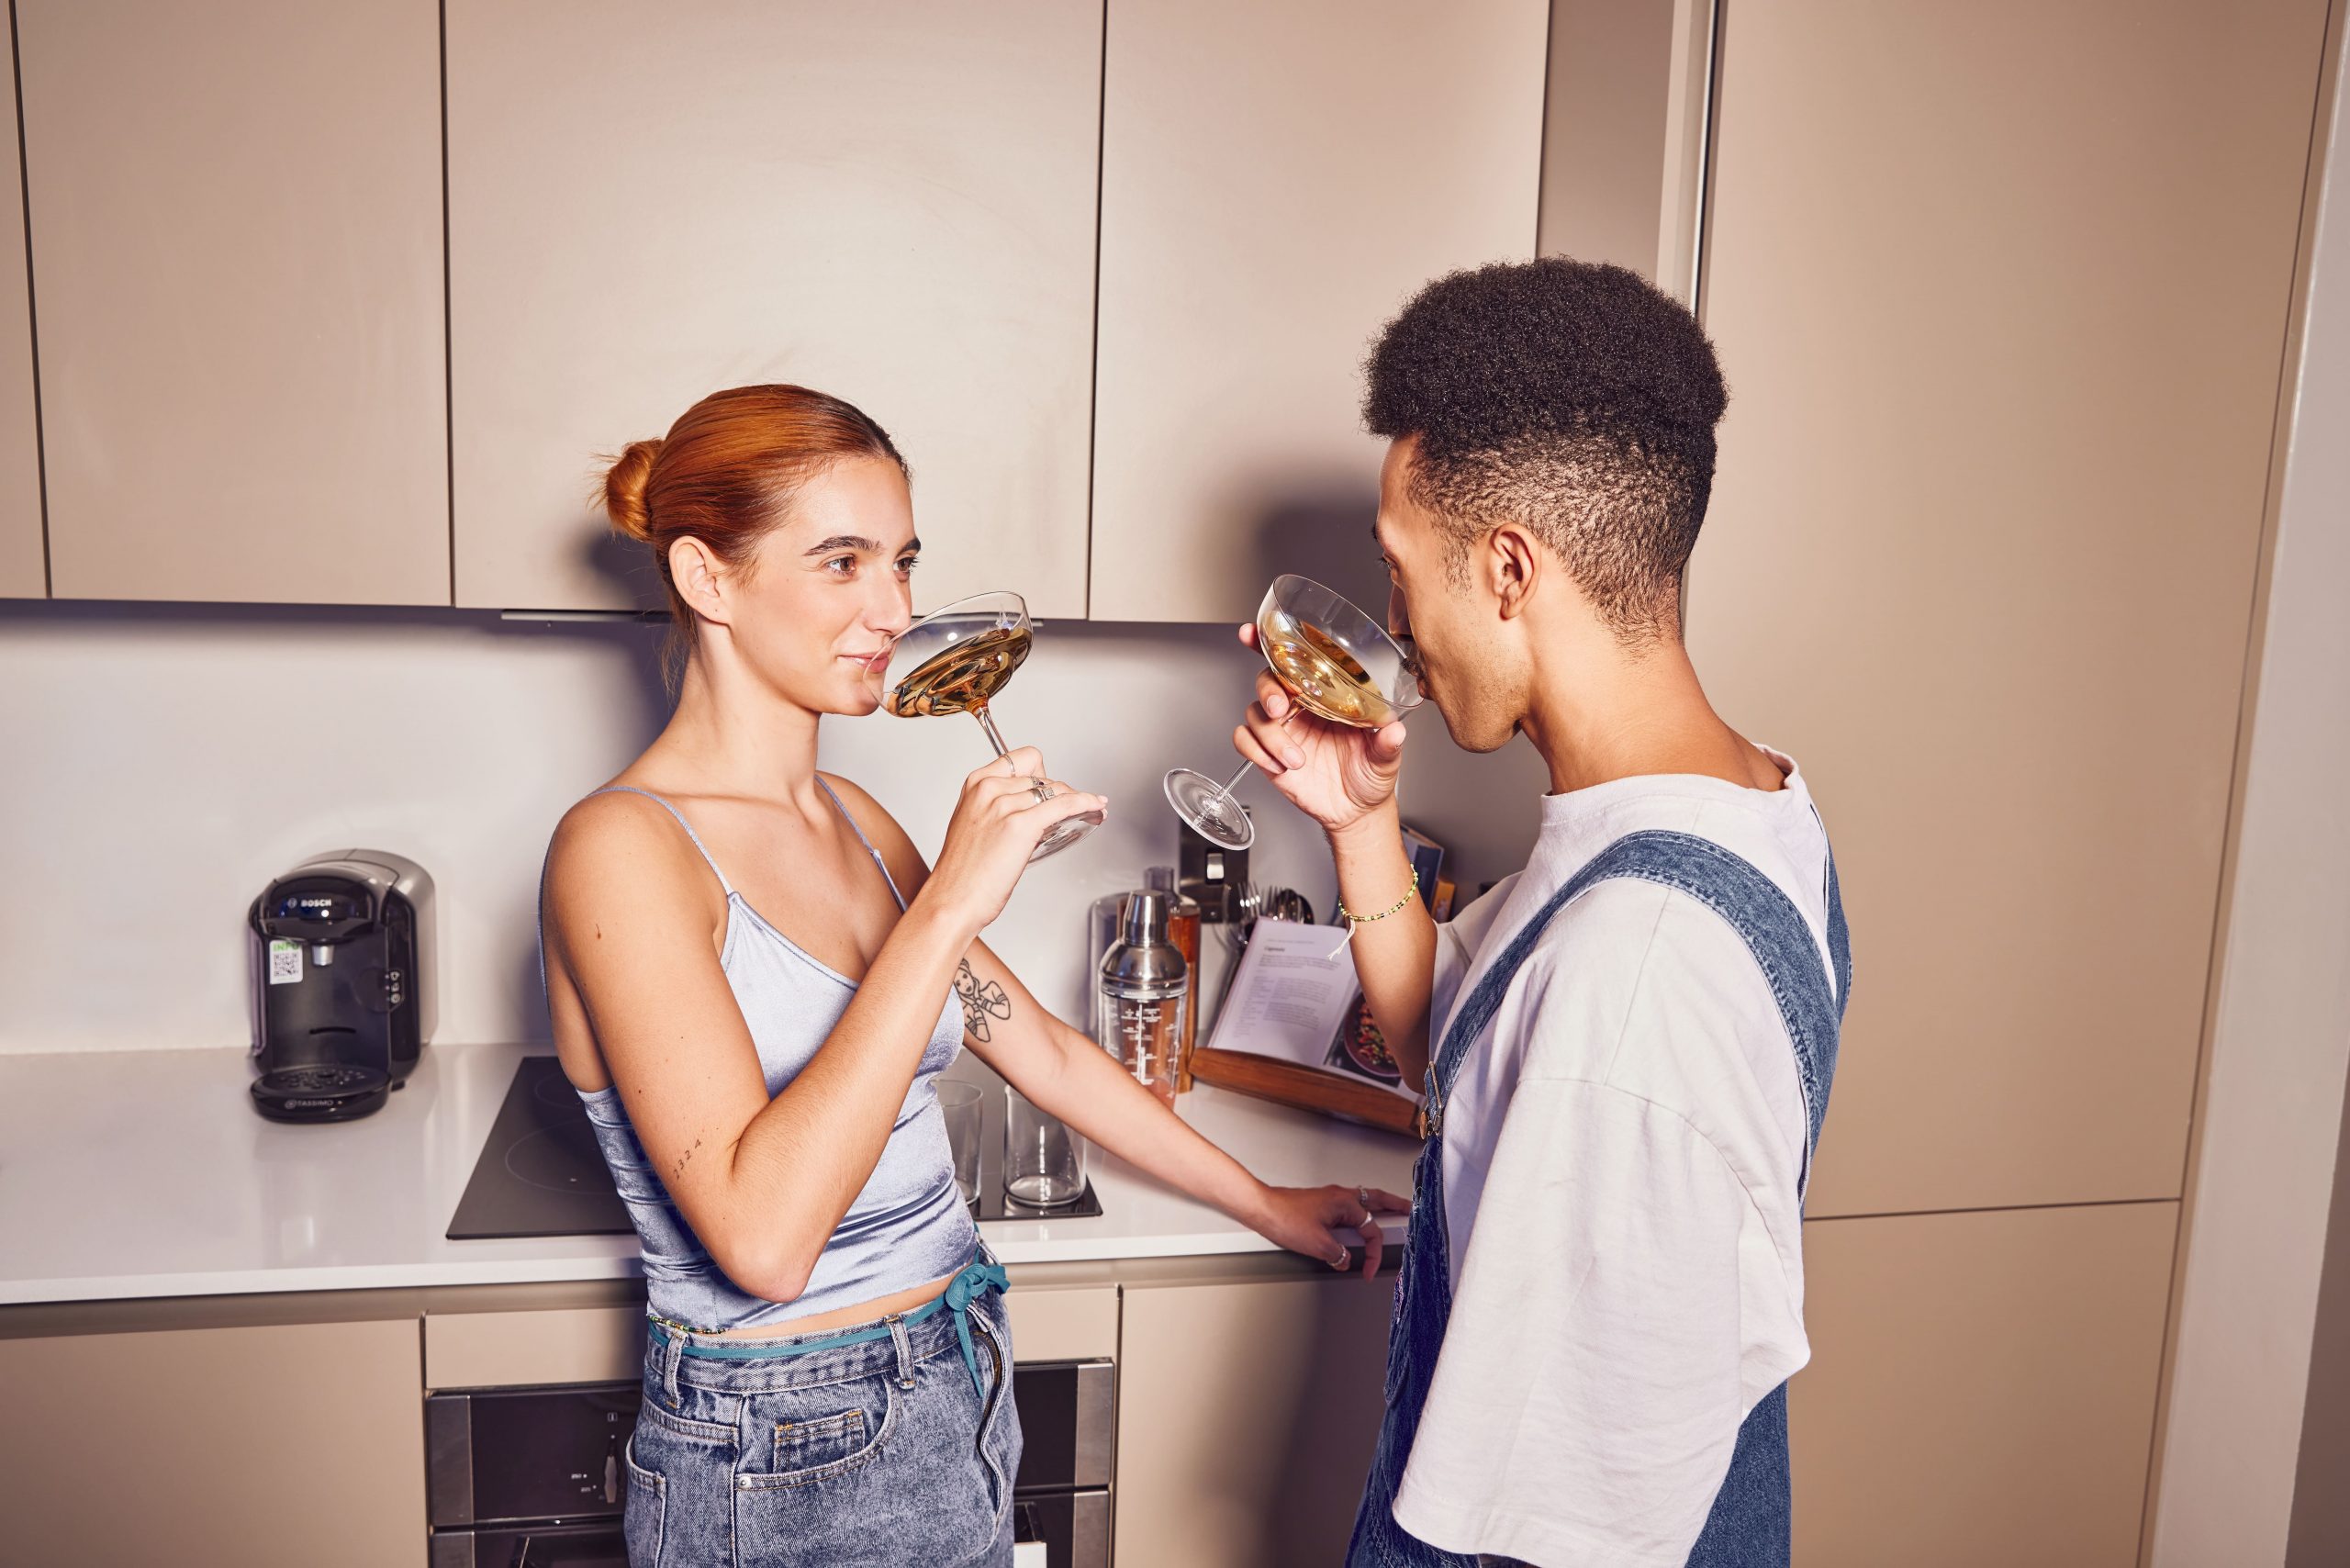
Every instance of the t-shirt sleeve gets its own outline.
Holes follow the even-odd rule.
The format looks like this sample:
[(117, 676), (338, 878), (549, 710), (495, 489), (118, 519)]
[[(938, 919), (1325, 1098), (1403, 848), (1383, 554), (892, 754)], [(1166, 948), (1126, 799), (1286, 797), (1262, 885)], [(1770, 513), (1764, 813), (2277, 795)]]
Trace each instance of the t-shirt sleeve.
[(1451, 1551), (1504, 1555), (1537, 1564), (1673, 1566), (1684, 1563), (1726, 1472), (1746, 1409), (1750, 1347), (1741, 1325), (1740, 1246), (1750, 1204), (1744, 1186), (1715, 1147), (1684, 1118), (1641, 1097), (1595, 1081), (1521, 1079), (1505, 1112), (1426, 1408), (1394, 1511), (1409, 1532)]
[(1431, 1053), (1439, 1046), (1438, 1036), (1444, 1021), (1448, 1019), (1474, 957), (1494, 924), (1519, 874), (1512, 873), (1459, 912), (1451, 920), (1436, 923), (1436, 941), (1428, 1016)]

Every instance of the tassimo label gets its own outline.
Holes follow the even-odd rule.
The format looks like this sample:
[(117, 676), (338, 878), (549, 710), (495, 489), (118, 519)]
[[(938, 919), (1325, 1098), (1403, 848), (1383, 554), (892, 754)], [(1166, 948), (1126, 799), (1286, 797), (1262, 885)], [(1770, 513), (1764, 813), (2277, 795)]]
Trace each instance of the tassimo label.
[(270, 985), (297, 983), (303, 979), (304, 962), (301, 944), (294, 940), (279, 938), (269, 940), (267, 951), (267, 980)]

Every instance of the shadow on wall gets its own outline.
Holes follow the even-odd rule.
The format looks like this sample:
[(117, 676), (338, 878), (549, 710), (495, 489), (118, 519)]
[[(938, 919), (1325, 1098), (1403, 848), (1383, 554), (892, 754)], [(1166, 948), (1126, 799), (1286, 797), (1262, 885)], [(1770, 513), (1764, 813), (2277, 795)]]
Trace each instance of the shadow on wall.
[(669, 601), (649, 548), (643, 543), (611, 532), (604, 519), (599, 514), (588, 517), (579, 546), (580, 559), (595, 576), (611, 587), (617, 601), (644, 611), (667, 610)]
[[(1252, 570), (1237, 579), (1258, 595), (1278, 574), (1293, 573), (1315, 578), (1347, 597), (1375, 618), (1383, 619), (1389, 588), (1372, 529), (1377, 511), (1376, 470), (1327, 478), (1287, 487), (1270, 487), (1253, 499), (1244, 537), (1250, 541)], [(1257, 601), (1253, 597), (1238, 610), (1238, 617), (1253, 616)]]

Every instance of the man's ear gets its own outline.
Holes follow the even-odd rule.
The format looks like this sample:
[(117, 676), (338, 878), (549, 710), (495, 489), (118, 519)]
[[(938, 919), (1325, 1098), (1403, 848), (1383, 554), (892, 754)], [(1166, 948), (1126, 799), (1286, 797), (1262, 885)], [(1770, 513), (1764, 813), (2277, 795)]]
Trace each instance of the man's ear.
[(1523, 614), (1539, 581), (1542, 566), (1541, 551), (1533, 538), (1521, 525), (1505, 522), (1492, 529), (1479, 548), (1488, 587), (1498, 602), (1505, 621)]
[(727, 590), (731, 579), (722, 564), (699, 539), (688, 535), (672, 542), (669, 551), (669, 565), (673, 582), (687, 605), (703, 618), (720, 624), (732, 624)]

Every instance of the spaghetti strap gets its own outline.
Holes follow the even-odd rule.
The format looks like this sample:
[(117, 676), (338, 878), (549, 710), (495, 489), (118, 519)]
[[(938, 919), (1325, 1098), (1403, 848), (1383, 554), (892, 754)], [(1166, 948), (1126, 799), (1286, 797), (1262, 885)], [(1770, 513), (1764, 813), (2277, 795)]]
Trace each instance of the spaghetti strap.
[(590, 796), (614, 792), (634, 793), (658, 803), (677, 822), (719, 880), (726, 896), (731, 899), (735, 890), (690, 823), (677, 808), (664, 797), (636, 787), (629, 786), (610, 786), (592, 792)]
[(906, 902), (886, 863), (829, 783), (818, 773), (817, 780), (882, 873), (894, 899), (902, 912), (906, 909)]

